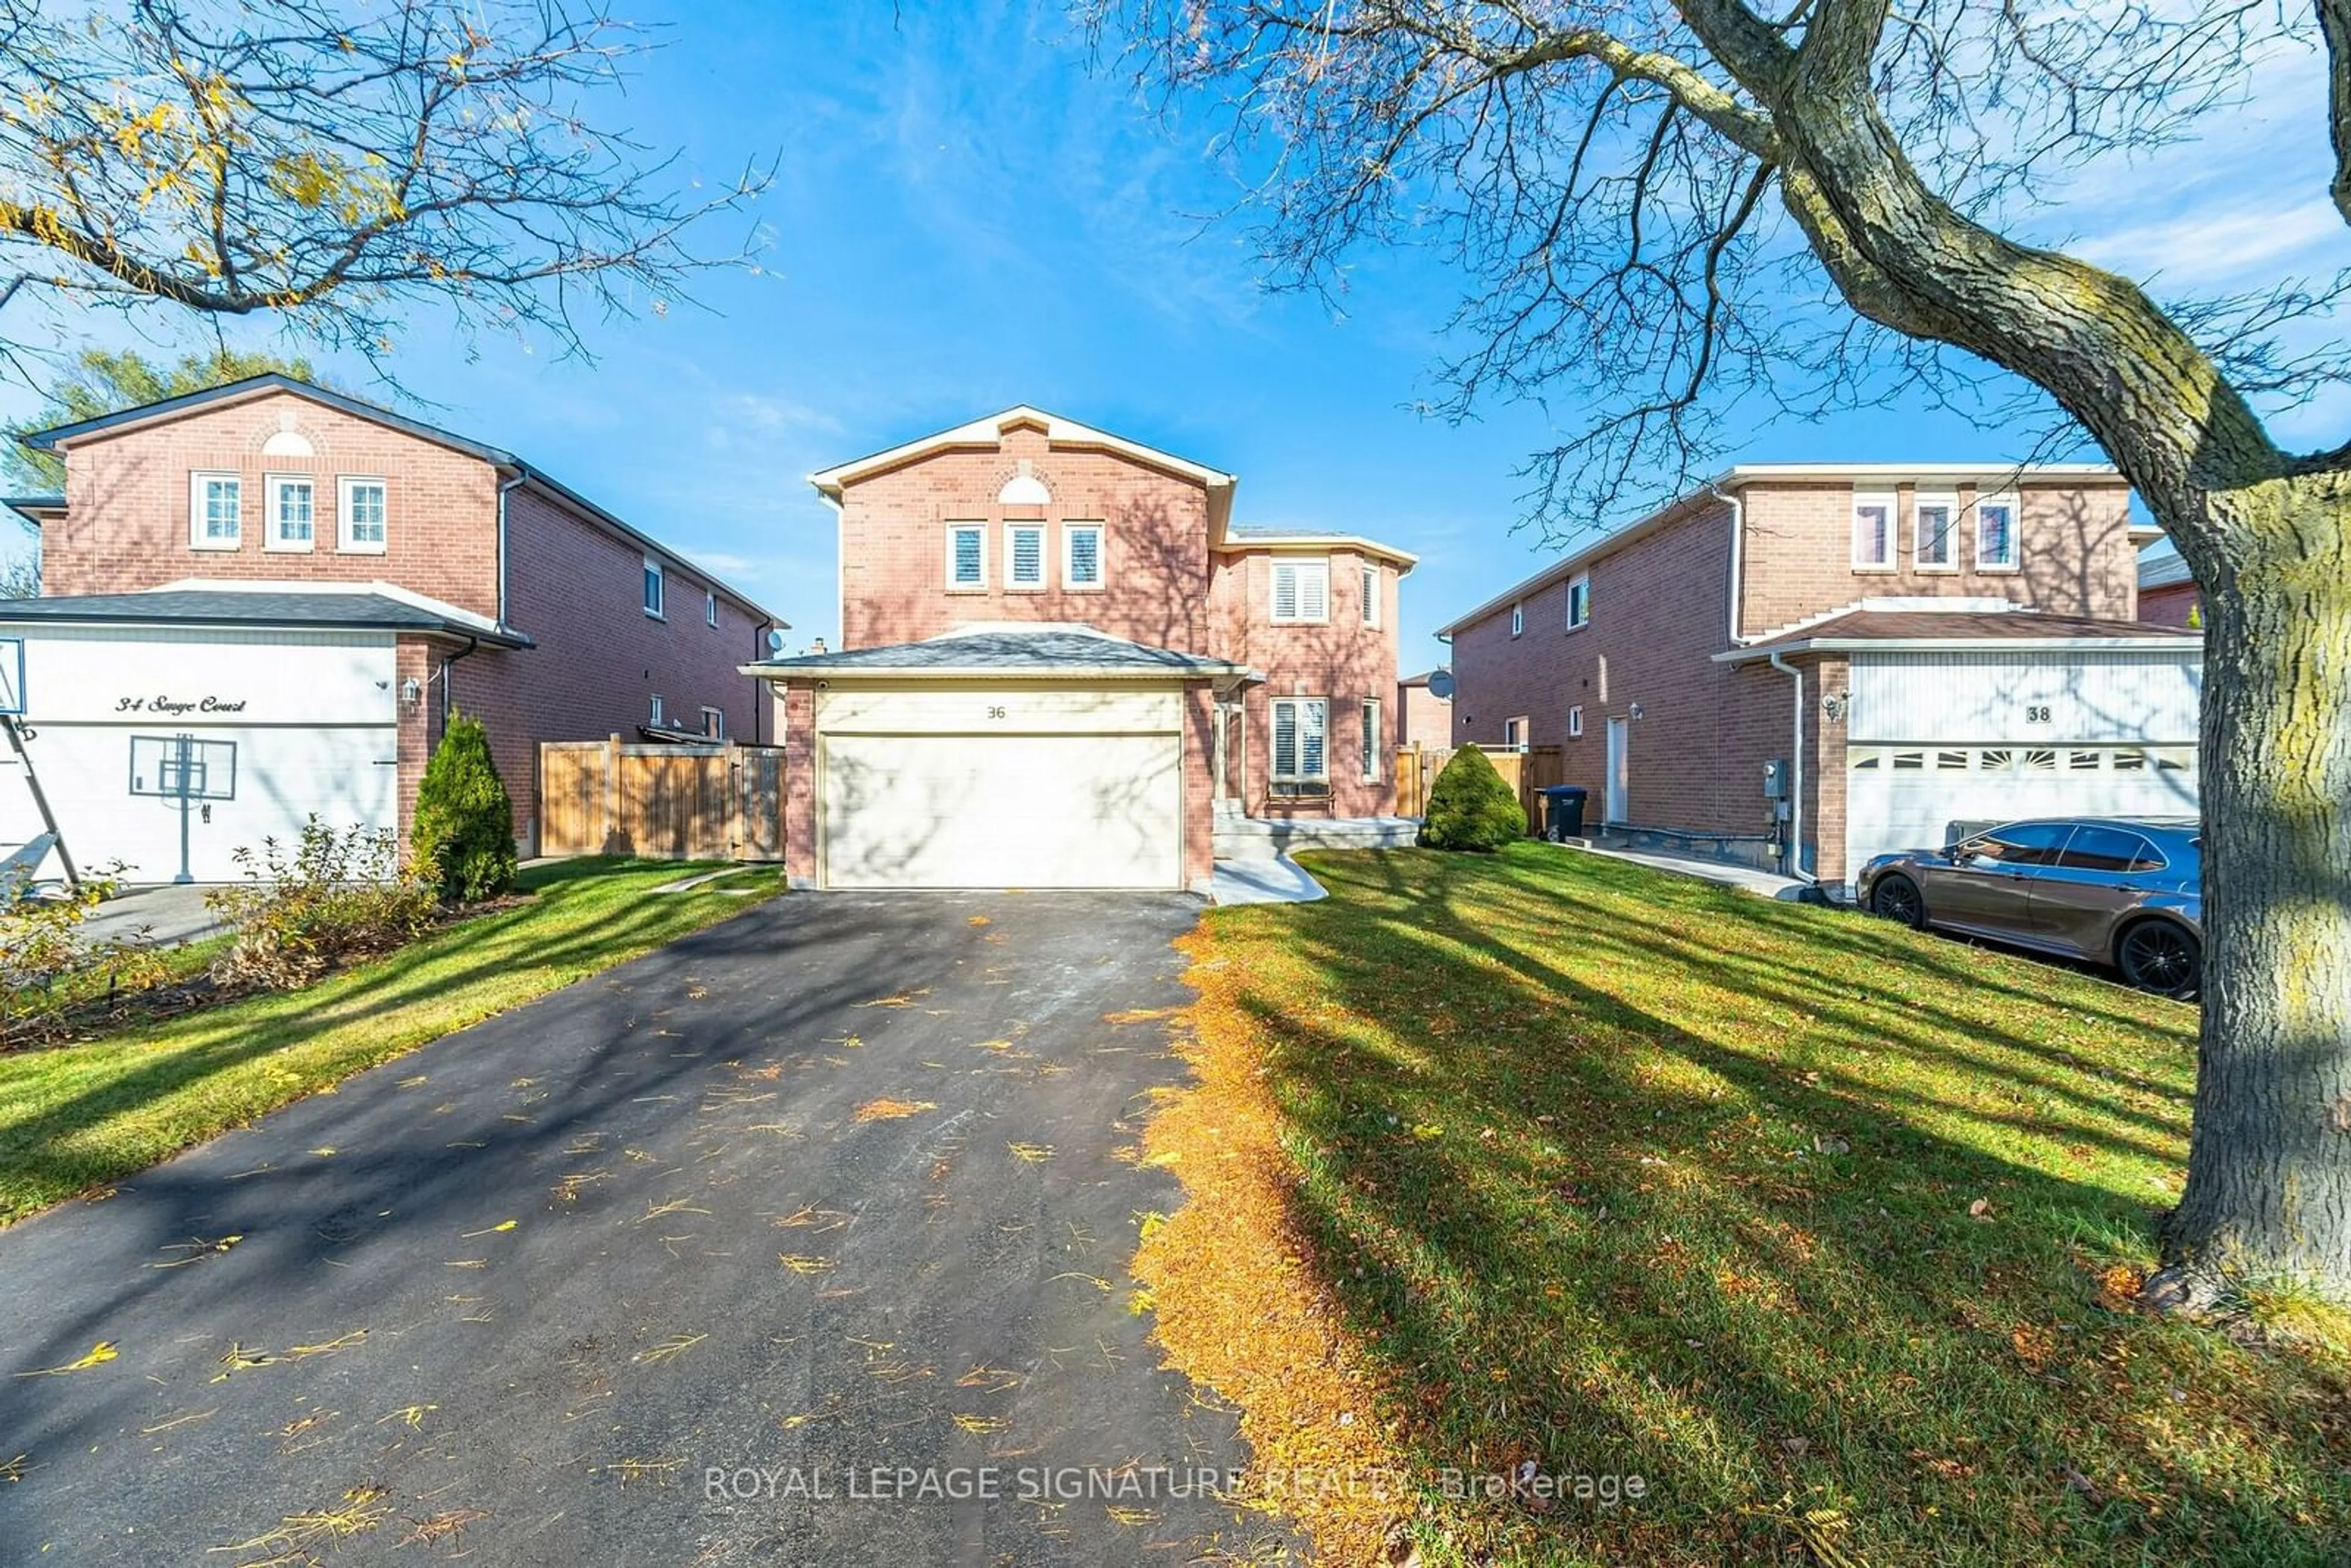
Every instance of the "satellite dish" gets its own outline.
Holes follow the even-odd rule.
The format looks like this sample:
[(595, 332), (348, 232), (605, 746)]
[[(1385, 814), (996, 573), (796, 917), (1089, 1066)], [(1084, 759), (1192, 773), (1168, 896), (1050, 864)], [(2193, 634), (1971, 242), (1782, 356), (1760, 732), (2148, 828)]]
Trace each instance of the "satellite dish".
[(1426, 683), (1427, 688), (1432, 695), (1441, 700), (1450, 700), (1455, 694), (1456, 685), (1452, 673), (1447, 668), (1437, 668), (1429, 674)]
[(780, 658), (784, 656), (786, 646), (786, 639), (784, 632), (780, 629), (770, 629), (767, 634), (767, 643), (770, 658)]

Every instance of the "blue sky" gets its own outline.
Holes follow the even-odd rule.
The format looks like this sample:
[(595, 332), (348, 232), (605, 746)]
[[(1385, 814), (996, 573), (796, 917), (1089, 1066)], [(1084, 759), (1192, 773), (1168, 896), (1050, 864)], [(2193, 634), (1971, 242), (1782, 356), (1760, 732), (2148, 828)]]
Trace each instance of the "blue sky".
[[(1203, 222), (1234, 195), (1209, 162), (1207, 122), (1173, 125), (1139, 107), (1115, 72), (1095, 72), (1051, 0), (896, 8), (862, 0), (786, 5), (716, 0), (671, 7), (665, 42), (608, 113), (653, 145), (682, 147), (681, 173), (727, 183), (749, 158), (780, 155), (778, 183), (756, 208), (767, 245), (761, 271), (710, 274), (693, 306), (592, 329), (596, 364), (551, 360), (547, 347), (486, 337), (468, 354), (430, 314), (417, 317), (397, 350), (417, 414), (518, 452), (684, 552), (705, 559), (794, 622), (794, 645), (835, 632), (831, 519), (803, 481), (811, 469), (1017, 402), (1030, 402), (1238, 473), (1238, 521), (1366, 531), (1423, 556), (1405, 591), (1403, 660), (1409, 670), (1442, 658), (1431, 631), (1555, 554), (1519, 521), (1519, 465), (1576, 423), (1576, 407), (1493, 404), (1459, 426), (1419, 415), (1458, 283), (1436, 256), (1410, 251), (1360, 257), (1343, 314), (1314, 299), (1266, 294), (1238, 225)], [(2205, 287), (2351, 259), (2327, 203), (2323, 98), (2310, 61), (2291, 58), (2201, 152), (2096, 173), (2095, 200), (2034, 221), (2101, 261)], [(2017, 435), (1897, 405), (1819, 424), (1757, 431), (1740, 453), (1746, 460), (1990, 460), (2014, 455)], [(2296, 416), (2281, 434), (2319, 440), (2346, 410), (2334, 404)], [(344, 383), (368, 392), (363, 368), (329, 364)], [(20, 416), (30, 397), (7, 389), (0, 413)]]

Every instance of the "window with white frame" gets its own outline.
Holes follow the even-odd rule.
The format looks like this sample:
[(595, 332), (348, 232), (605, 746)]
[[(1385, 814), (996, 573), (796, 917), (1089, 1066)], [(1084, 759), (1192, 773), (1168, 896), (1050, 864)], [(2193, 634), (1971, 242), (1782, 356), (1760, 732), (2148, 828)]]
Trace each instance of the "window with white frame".
[(713, 739), (724, 739), (726, 734), (725, 711), (720, 708), (705, 706), (700, 708), (703, 735)]
[(1589, 572), (1578, 572), (1569, 580), (1565, 590), (1567, 626), (1570, 631), (1580, 629), (1589, 622), (1591, 608), (1591, 591)]
[(1005, 586), (1008, 589), (1040, 590), (1047, 586), (1046, 548), (1047, 527), (1043, 522), (1018, 522), (1006, 524)]
[(1503, 733), (1503, 747), (1508, 751), (1523, 752), (1528, 749), (1529, 725), (1526, 716), (1517, 716), (1505, 719)]
[(241, 542), (241, 478), (234, 473), (193, 473), (191, 482), (191, 546), (197, 549), (236, 549)]
[(1583, 710), (1581, 705), (1571, 705), (1567, 714), (1567, 734), (1572, 738), (1580, 738), (1583, 733)]
[(658, 619), (665, 618), (665, 572), (661, 563), (647, 557), (643, 562), (643, 609), (647, 615)]
[(1855, 570), (1889, 570), (1894, 565), (1896, 500), (1892, 495), (1856, 495), (1853, 502), (1851, 564)]
[(2018, 569), (2021, 561), (2018, 501), (2013, 496), (1979, 497), (1976, 506), (1976, 568), (1981, 571), (2011, 571)]
[(1068, 589), (1089, 590), (1103, 588), (1105, 582), (1103, 555), (1103, 525), (1099, 522), (1064, 522), (1063, 527), (1063, 586)]
[(1514, 602), (1510, 609), (1510, 633), (1513, 638), (1520, 636), (1523, 632), (1524, 622), (1522, 602)]
[(387, 541), (386, 482), (380, 478), (342, 476), (338, 479), (338, 549), (356, 553), (383, 553)]
[(720, 622), (718, 596), (714, 591), (705, 591), (705, 619), (707, 626), (714, 629), (719, 626)]
[(268, 522), (264, 546), (272, 550), (308, 551), (315, 547), (315, 481), (305, 476), (267, 476)]
[(1364, 782), (1376, 782), (1380, 777), (1380, 747), (1381, 736), (1380, 704), (1376, 698), (1366, 698), (1361, 706), (1361, 774)]
[(1919, 495), (1914, 505), (1915, 559), (1919, 570), (1954, 570), (1958, 564), (1959, 508), (1955, 497), (1937, 495)]
[(1327, 702), (1319, 698), (1275, 698), (1271, 704), (1272, 746), (1272, 779), (1277, 788), (1327, 783), (1326, 733)]
[(1276, 622), (1323, 622), (1329, 620), (1329, 563), (1327, 559), (1275, 559), (1271, 568), (1271, 620)]
[(665, 726), (665, 707), (664, 696), (658, 693), (650, 695), (649, 708), (649, 727), (658, 728)]
[(986, 551), (987, 524), (976, 521), (959, 521), (947, 524), (946, 538), (946, 580), (950, 590), (980, 590), (987, 586)]
[(1366, 562), (1361, 567), (1361, 619), (1364, 625), (1376, 628), (1380, 623), (1380, 603), (1382, 596), (1382, 575), (1378, 566)]

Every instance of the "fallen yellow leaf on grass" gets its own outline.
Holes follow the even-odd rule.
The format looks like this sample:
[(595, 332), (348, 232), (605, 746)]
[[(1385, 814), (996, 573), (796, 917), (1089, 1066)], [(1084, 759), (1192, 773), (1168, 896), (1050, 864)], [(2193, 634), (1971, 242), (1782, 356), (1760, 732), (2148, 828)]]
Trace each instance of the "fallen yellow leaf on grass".
[(904, 1101), (885, 1098), (871, 1101), (858, 1107), (854, 1113), (854, 1120), (860, 1124), (879, 1121), (908, 1118), (938, 1108), (935, 1103)]
[(16, 1376), (23, 1377), (60, 1375), (93, 1368), (117, 1359), (120, 1351), (114, 1342), (99, 1342), (88, 1354), (76, 1361), (60, 1366), (19, 1373)]

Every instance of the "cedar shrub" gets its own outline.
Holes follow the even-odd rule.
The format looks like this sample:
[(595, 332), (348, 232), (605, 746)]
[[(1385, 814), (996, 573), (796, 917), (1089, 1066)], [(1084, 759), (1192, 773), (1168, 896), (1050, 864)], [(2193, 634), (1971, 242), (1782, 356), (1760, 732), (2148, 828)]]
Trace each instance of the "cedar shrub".
[(1466, 746), (1458, 750), (1439, 774), (1431, 789), (1420, 841), (1425, 847), (1489, 852), (1526, 836), (1527, 818), (1515, 791), (1502, 779), (1480, 749)]
[(455, 712), (420, 783), (410, 843), (418, 863), (433, 867), (444, 902), (474, 902), (510, 892), (517, 871), (510, 800), (496, 766), (485, 727), (478, 719)]

